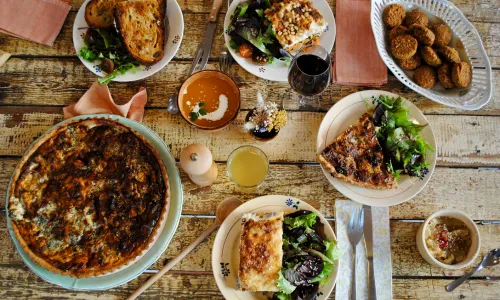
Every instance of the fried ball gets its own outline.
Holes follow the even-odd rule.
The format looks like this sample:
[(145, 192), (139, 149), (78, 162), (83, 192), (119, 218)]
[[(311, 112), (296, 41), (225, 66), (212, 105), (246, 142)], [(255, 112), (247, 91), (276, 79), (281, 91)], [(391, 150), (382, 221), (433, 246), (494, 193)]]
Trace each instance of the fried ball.
[(438, 78), (440, 83), (444, 88), (449, 89), (454, 88), (455, 86), (452, 79), (452, 68), (450, 64), (446, 64), (441, 65), (438, 70)]
[(396, 37), (391, 42), (391, 47), (392, 53), (396, 58), (401, 59), (406, 59), (410, 58), (415, 54), (417, 50), (418, 44), (417, 40), (408, 34), (404, 34)]
[(383, 22), (388, 26), (392, 28), (401, 25), (406, 14), (406, 10), (405, 9), (402, 5), (398, 4), (391, 4), (384, 9), (383, 16)]
[(453, 64), (452, 69), (452, 78), (453, 82), (457, 87), (461, 88), (465, 88), (469, 86), (471, 82), (472, 78), (472, 69), (470, 65), (468, 63), (464, 62), (461, 62)]
[(427, 64), (431, 66), (436, 67), (440, 66), (442, 63), (442, 61), (434, 49), (429, 46), (422, 46), (420, 51), (422, 56), (422, 57)]
[(425, 45), (431, 46), (434, 43), (435, 37), (434, 33), (428, 28), (421, 25), (416, 24), (412, 24), (409, 28), (413, 36), (420, 42)]
[(400, 60), (400, 65), (402, 69), (407, 70), (413, 70), (415, 69), (421, 65), (421, 57), (417, 52), (414, 56), (408, 59), (404, 59)]
[(391, 41), (396, 37), (404, 34), (408, 34), (409, 32), (407, 27), (401, 25), (401, 26), (394, 27), (394, 28), (389, 31), (389, 40)]
[(435, 35), (435, 44), (440, 47), (442, 47), (446, 46), (451, 42), (452, 36), (452, 32), (450, 28), (445, 24), (440, 23), (442, 24), (436, 24), (432, 29)]
[(433, 88), (436, 84), (437, 78), (435, 70), (431, 67), (426, 65), (422, 65), (415, 70), (414, 75), (414, 81), (419, 85), (425, 88)]
[(407, 14), (404, 20), (404, 25), (408, 27), (414, 24), (420, 25), (426, 27), (428, 26), (429, 21), (425, 13), (417, 9), (412, 11)]
[(438, 49), (438, 53), (440, 53), (444, 59), (450, 62), (455, 63), (459, 63), (461, 60), (457, 50), (451, 47), (445, 46)]

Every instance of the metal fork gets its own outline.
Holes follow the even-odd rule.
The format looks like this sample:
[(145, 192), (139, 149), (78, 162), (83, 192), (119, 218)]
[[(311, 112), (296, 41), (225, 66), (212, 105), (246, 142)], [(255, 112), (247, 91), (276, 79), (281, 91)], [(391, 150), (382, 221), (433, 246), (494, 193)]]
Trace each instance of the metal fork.
[(360, 208), (355, 208), (352, 212), (350, 219), (348, 231), (348, 237), (353, 249), (353, 262), (351, 286), (351, 300), (356, 300), (356, 248), (358, 244), (361, 240), (363, 236), (364, 215), (364, 211)]
[[(233, 61), (228, 49), (226, 45), (224, 43), (224, 46), (220, 53), (219, 62), (219, 68), (221, 72), (228, 74), (229, 71)], [(232, 0), (227, 0), (227, 10), (229, 10), (229, 8), (232, 2)]]

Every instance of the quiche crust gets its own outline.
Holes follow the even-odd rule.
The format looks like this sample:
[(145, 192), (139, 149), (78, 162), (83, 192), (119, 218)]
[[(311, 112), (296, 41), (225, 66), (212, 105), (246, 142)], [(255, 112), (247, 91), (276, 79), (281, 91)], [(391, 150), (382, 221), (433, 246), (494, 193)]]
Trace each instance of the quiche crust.
[[(153, 245), (165, 224), (170, 204), (170, 190), (167, 172), (163, 163), (157, 152), (147, 139), (129, 127), (114, 120), (103, 117), (95, 117), (69, 122), (54, 128), (35, 141), (23, 156), (15, 170), (11, 180), (8, 211), (11, 218), (12, 229), (20, 245), (30, 258), (43, 267), (57, 274), (80, 278), (85, 277), (96, 277), (115, 272), (131, 264), (148, 251)], [(26, 219), (20, 211), (29, 211), (24, 201), (16, 197), (19, 188), (18, 184), (24, 174), (32, 169), (25, 167), (28, 162), (33, 162), (32, 158), (45, 143), (51, 143), (62, 134), (68, 133), (75, 126), (83, 126), (89, 129), (103, 125), (112, 127), (134, 135), (139, 144), (146, 147), (147, 155), (152, 155), (151, 160), (156, 163), (157, 170), (161, 189), (159, 201), (161, 206), (151, 226), (146, 229), (150, 234), (143, 234), (148, 237), (141, 241), (131, 250), (117, 260), (102, 267), (98, 266), (87, 268), (81, 263), (82, 268), (65, 269), (57, 266), (46, 256), (33, 249), (25, 237), (25, 230), (21, 221)], [(119, 225), (124, 228), (134, 225), (124, 220)], [(92, 249), (83, 244), (84, 252), (91, 253)], [(81, 257), (76, 257), (74, 261), (78, 267)], [(47, 206), (51, 205), (58, 201), (50, 201)], [(116, 249), (124, 245), (115, 244)], [(51, 223), (59, 220), (55, 219), (50, 220)], [(70, 215), (65, 210), (65, 216)], [(28, 223), (34, 223), (32, 218)], [(53, 257), (58, 258), (57, 252)], [(110, 212), (116, 213), (116, 209)], [(50, 171), (55, 171), (51, 167)], [(40, 216), (39, 211), (36, 216)], [(47, 208), (44, 212), (49, 211)]]

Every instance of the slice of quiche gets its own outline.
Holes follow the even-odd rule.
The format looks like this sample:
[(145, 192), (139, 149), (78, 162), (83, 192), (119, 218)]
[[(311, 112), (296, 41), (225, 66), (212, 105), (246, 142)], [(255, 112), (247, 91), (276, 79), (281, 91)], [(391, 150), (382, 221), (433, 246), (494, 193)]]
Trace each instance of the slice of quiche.
[(375, 126), (372, 117), (366, 112), (357, 122), (349, 127), (331, 144), (322, 151), (318, 156), (320, 163), (335, 177), (355, 185), (367, 188), (378, 189), (388, 189), (397, 187), (397, 182), (385, 163), (383, 151), (376, 136)]

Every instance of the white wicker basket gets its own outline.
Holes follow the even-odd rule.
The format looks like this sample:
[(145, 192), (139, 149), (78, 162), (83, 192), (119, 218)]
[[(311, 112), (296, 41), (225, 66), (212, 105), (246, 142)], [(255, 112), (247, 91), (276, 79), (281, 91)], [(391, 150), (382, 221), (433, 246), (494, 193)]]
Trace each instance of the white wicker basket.
[[(467, 20), (460, 10), (451, 3), (445, 0), (408, 0), (404, 1), (390, 0), (372, 0), (371, 23), (377, 46), (380, 56), (391, 71), (403, 84), (426, 97), (442, 104), (467, 110), (476, 110), (488, 103), (492, 95), (492, 73), (490, 63), (478, 33), (471, 23)], [(418, 8), (427, 14), (431, 24), (436, 22), (436, 17), (441, 19), (450, 27), (454, 34), (451, 44), (462, 42), (465, 53), (460, 53), (463, 60), (469, 59), (473, 69), (472, 85), (466, 89), (455, 89), (447, 90), (439, 85), (432, 89), (423, 88), (412, 81), (413, 71), (403, 71), (397, 64), (391, 55), (385, 26), (382, 20), (383, 11), (386, 6), (393, 3), (402, 4), (408, 10)]]

